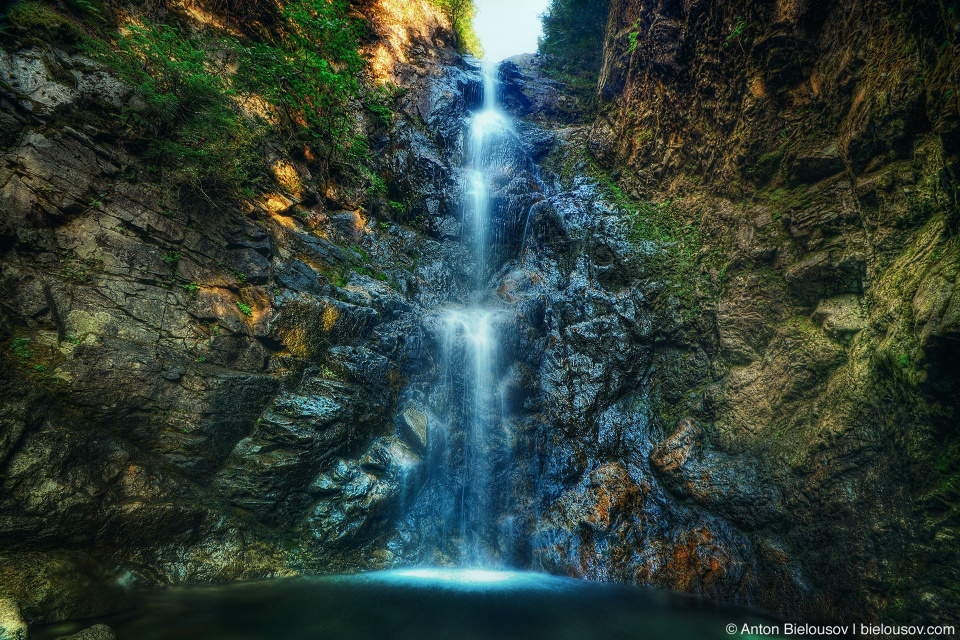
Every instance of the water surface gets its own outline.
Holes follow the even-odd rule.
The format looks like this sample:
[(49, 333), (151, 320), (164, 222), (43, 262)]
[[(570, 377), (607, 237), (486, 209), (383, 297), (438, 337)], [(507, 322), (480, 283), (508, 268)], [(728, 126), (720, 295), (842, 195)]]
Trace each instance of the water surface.
[[(727, 624), (781, 625), (779, 621), (760, 612), (657, 589), (594, 583), (533, 573), (452, 569), (410, 569), (345, 576), (284, 579), (216, 586), (166, 589), (145, 594), (133, 610), (103, 621), (114, 627), (120, 640), (340, 640), (615, 640), (619, 639), (692, 640), (748, 637), (726, 633)], [(33, 638), (45, 640), (93, 623), (74, 626), (39, 629)]]

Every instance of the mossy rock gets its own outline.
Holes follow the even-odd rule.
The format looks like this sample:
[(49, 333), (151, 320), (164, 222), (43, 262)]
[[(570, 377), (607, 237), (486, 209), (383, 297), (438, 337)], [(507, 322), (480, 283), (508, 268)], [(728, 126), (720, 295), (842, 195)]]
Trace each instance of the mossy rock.
[(117, 610), (124, 605), (125, 596), (115, 574), (91, 556), (77, 552), (60, 551), (48, 553), (24, 553), (0, 557), (0, 597), (14, 598), (21, 606), (24, 617), (30, 622), (46, 622), (108, 613)]
[(55, 42), (74, 44), (81, 42), (84, 37), (83, 31), (71, 20), (53, 8), (41, 2), (26, 1), (15, 4), (9, 11), (7, 18), (11, 24), (25, 28), (31, 35)]

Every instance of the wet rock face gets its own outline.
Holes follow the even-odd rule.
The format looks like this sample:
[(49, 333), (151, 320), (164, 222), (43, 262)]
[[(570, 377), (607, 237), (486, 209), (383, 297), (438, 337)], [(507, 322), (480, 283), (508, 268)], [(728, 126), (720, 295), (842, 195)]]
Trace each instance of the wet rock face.
[[(463, 246), (433, 230), (447, 217), (459, 221), (457, 188), (464, 122), (479, 97), (480, 71), (446, 48), (442, 22), (408, 38), (409, 48), (390, 70), (406, 90), (391, 128), (371, 128), (378, 173), (403, 197), (409, 219), (393, 223), (381, 212), (361, 212), (349, 193), (335, 187), (299, 198), (280, 190), (242, 211), (232, 202), (186, 202), (152, 181), (138, 158), (122, 150), (106, 123), (85, 127), (89, 113), (127, 105), (133, 94), (90, 61), (36, 40), (2, 53), (0, 64), (17, 82), (4, 84), (0, 110), (4, 131), (0, 188), (0, 288), (5, 301), (0, 322), (5, 367), (0, 379), (0, 596), (16, 599), (31, 622), (102, 614), (123, 604), (123, 585), (204, 582), (389, 565), (382, 538), (420, 480), (420, 456), (427, 446), (424, 414), (397, 399), (409, 378), (432, 365), (423, 325), (424, 307), (463, 294)], [(75, 87), (60, 83), (66, 73), (78, 79)], [(426, 22), (438, 19), (430, 10), (420, 16)]]
[[(801, 576), (786, 567), (784, 552), (774, 540), (754, 540), (747, 532), (775, 519), (783, 505), (777, 487), (767, 487), (722, 454), (704, 454), (704, 430), (694, 421), (665, 440), (662, 421), (652, 411), (671, 387), (709, 379), (708, 359), (691, 339), (675, 308), (656, 305), (665, 283), (657, 281), (658, 256), (669, 249), (654, 243), (639, 245), (627, 238), (628, 225), (591, 180), (581, 178), (531, 208), (523, 254), (506, 265), (497, 292), (510, 318), (504, 321), (502, 360), (513, 363), (507, 376), (508, 429), (514, 434), (514, 457), (509, 471), (515, 499), (508, 547), (521, 565), (582, 578), (658, 585), (718, 598), (769, 605), (786, 599), (797, 603), (794, 613), (816, 601)], [(685, 369), (679, 381), (670, 381), (665, 373)], [(694, 495), (709, 503), (699, 508), (688, 505)]]
[[(659, 310), (676, 291), (681, 328), (663, 342), (698, 353), (702, 374), (683, 380), (660, 361), (651, 366), (641, 388), (668, 390), (667, 409), (651, 413), (653, 444), (645, 453), (651, 467), (641, 475), (692, 510), (732, 526), (742, 537), (713, 536), (745, 566), (778, 589), (777, 566), (793, 576), (796, 593), (767, 601), (764, 594), (736, 593), (781, 610), (793, 601), (803, 615), (832, 619), (840, 609), (878, 620), (923, 619), (957, 615), (956, 563), (940, 561), (942, 551), (955, 546), (955, 517), (944, 512), (956, 506), (956, 416), (957, 378), (943, 368), (943, 357), (955, 357), (955, 323), (949, 309), (959, 255), (956, 235), (957, 107), (939, 96), (951, 91), (937, 70), (956, 66), (956, 20), (941, 19), (937, 3), (897, 6), (863, 2), (815, 3), (644, 2), (613, 0), (600, 79), (601, 114), (590, 126), (587, 150), (616, 178), (619, 191), (639, 201), (673, 202), (671, 224), (697, 237), (673, 236), (695, 268), (667, 268), (646, 276), (664, 285), (646, 299)], [(583, 453), (570, 451), (556, 476), (573, 478), (583, 465)], [(941, 48), (939, 58), (911, 55), (907, 41)], [(607, 556), (620, 557), (631, 544), (619, 542)]]
[[(509, 58), (500, 65), (500, 101), (506, 109), (516, 116), (530, 121), (549, 122), (553, 124), (572, 124), (580, 121), (582, 112), (577, 101), (561, 83), (551, 78), (544, 67), (546, 61), (541, 57), (529, 53)], [(541, 154), (535, 148), (534, 157), (539, 158)], [(540, 136), (548, 132), (539, 130)]]
[(402, 499), (416, 490), (421, 469), (421, 458), (403, 441), (397, 438), (377, 438), (359, 461), (340, 461), (332, 473), (316, 478), (311, 485), (310, 490), (321, 499), (307, 520), (308, 524), (318, 541), (327, 544), (351, 544), (359, 537), (367, 536), (391, 527), (404, 506)]

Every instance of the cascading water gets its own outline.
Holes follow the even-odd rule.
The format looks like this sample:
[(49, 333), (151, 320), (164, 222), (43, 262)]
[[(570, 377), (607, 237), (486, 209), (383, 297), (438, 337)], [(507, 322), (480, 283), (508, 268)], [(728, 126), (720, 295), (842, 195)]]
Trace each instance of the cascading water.
[(465, 228), (469, 224), (468, 231), (473, 237), (477, 276), (474, 288), (474, 296), (483, 296), (486, 292), (483, 284), (488, 275), (489, 260), (492, 247), (503, 239), (496, 233), (501, 226), (493, 224), (490, 194), (493, 175), (504, 168), (504, 156), (501, 148), (505, 137), (515, 136), (509, 118), (500, 110), (497, 100), (497, 65), (490, 63), (483, 63), (484, 86), (482, 107), (471, 119), (466, 161), (469, 174), (468, 197), (463, 217)]
[(492, 173), (498, 168), (497, 141), (509, 128), (505, 115), (497, 108), (496, 66), (486, 62), (483, 66), (484, 88), (482, 109), (471, 118), (466, 164), (469, 170), (470, 189), (463, 214), (464, 223), (471, 223), (476, 277), (471, 297), (473, 306), (447, 312), (443, 325), (445, 362), (449, 368), (444, 377), (452, 382), (449, 387), (456, 395), (452, 400), (460, 405), (454, 412), (460, 416), (459, 428), (463, 434), (460, 498), (460, 565), (485, 566), (494, 561), (496, 553), (493, 525), (497, 519), (495, 500), (490, 491), (494, 468), (499, 452), (497, 428), (500, 424), (499, 401), (494, 366), (497, 346), (492, 324), (493, 310), (483, 307), (491, 246), (492, 210), (490, 196)]
[(459, 488), (460, 514), (460, 565), (484, 566), (492, 562), (494, 554), (491, 548), (489, 525), (496, 517), (495, 502), (489, 491), (497, 449), (496, 429), (499, 424), (499, 399), (496, 392), (494, 365), (496, 342), (491, 327), (491, 311), (477, 308), (448, 312), (444, 320), (445, 377), (454, 396), (451, 400), (461, 406), (453, 408), (460, 418), (458, 427), (462, 432), (461, 484)]
[(423, 493), (421, 513), (412, 527), (420, 538), (419, 555), (421, 562), (457, 563), (462, 566), (487, 567), (501, 564), (501, 523), (506, 517), (508, 488), (501, 486), (504, 467), (510, 463), (510, 446), (502, 425), (497, 359), (497, 309), (489, 303), (490, 293), (488, 285), (504, 232), (495, 219), (492, 197), (493, 184), (510, 166), (509, 144), (516, 148), (516, 135), (507, 116), (497, 107), (497, 66), (488, 63), (483, 66), (484, 94), (482, 106), (471, 118), (464, 165), (463, 243), (469, 247), (471, 281), (466, 304), (442, 311), (436, 325), (440, 339), (441, 375), (430, 391), (432, 413), (438, 426), (431, 452), (431, 480)]

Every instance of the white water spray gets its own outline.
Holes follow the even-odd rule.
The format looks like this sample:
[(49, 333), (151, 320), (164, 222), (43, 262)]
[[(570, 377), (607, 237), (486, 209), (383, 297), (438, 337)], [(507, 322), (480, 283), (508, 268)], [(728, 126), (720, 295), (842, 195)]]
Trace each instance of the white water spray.
[[(496, 498), (492, 490), (495, 460), (502, 453), (502, 435), (497, 432), (501, 422), (501, 402), (496, 376), (497, 341), (492, 322), (494, 310), (478, 306), (448, 311), (443, 322), (445, 382), (450, 394), (448, 414), (455, 417), (463, 436), (462, 463), (459, 475), (460, 564), (468, 566), (488, 566), (496, 560), (494, 546), (499, 530)], [(475, 258), (474, 299), (482, 299), (488, 274), (492, 235), (491, 178), (499, 167), (500, 151), (498, 141), (512, 132), (509, 120), (497, 106), (497, 66), (485, 63), (483, 70), (484, 82), (483, 107), (472, 117), (466, 159), (468, 187), (463, 214), (464, 227), (469, 233)]]
[(492, 203), (489, 196), (494, 173), (502, 167), (501, 145), (505, 136), (515, 136), (510, 120), (498, 106), (497, 65), (485, 61), (482, 66), (484, 83), (482, 108), (471, 118), (466, 163), (468, 170), (468, 198), (463, 218), (464, 226), (473, 238), (473, 247), (477, 261), (475, 293), (481, 292), (483, 282), (486, 277), (492, 242), (500, 239), (493, 234)]

